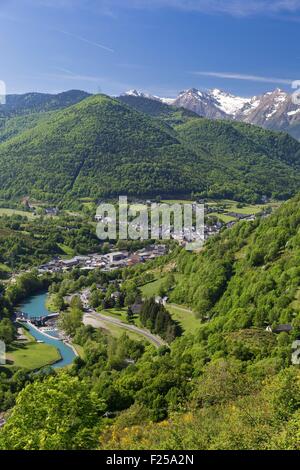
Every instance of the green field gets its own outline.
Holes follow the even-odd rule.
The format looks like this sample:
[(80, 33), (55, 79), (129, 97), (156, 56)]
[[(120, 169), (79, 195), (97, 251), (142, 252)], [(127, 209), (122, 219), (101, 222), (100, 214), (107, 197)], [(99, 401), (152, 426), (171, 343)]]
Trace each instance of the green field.
[(159, 291), (162, 284), (164, 280), (164, 277), (162, 277), (141, 287), (142, 295), (147, 298), (159, 295)]
[(84, 348), (81, 346), (77, 344), (72, 343), (72, 345), (76, 351), (80, 358), (84, 359)]
[(112, 309), (100, 310), (99, 308), (98, 312), (104, 315), (110, 316), (118, 319), (125, 323), (127, 323), (127, 308), (110, 308)]
[(64, 252), (65, 256), (70, 257), (72, 258), (75, 254), (74, 250), (66, 245), (62, 244), (58, 244), (59, 248)]
[[(114, 324), (105, 323), (105, 328), (109, 331), (111, 335), (118, 338), (126, 333), (129, 338), (140, 341), (143, 340), (148, 342), (147, 338), (137, 333), (133, 332)], [(127, 319), (127, 308), (117, 309), (116, 307), (112, 309), (98, 311), (102, 314), (114, 318), (121, 320), (124, 324), (128, 324)], [(133, 324), (139, 326), (138, 316), (135, 316)]]
[(55, 363), (61, 359), (61, 356), (59, 352), (55, 347), (45, 344), (34, 342), (27, 342), (29, 343), (16, 344), (9, 349), (7, 353), (7, 363), (6, 367), (16, 367), (25, 368), (31, 370), (35, 370)]
[(280, 205), (280, 203), (274, 202), (263, 204), (246, 204), (241, 207), (237, 207), (241, 204), (232, 200), (224, 199), (222, 200), (211, 200), (206, 203), (209, 207), (216, 209), (214, 212), (208, 214), (208, 216), (213, 216), (218, 217), (220, 221), (226, 223), (237, 220), (235, 217), (228, 215), (228, 213), (233, 212), (240, 214), (249, 215), (254, 215), (258, 214), (264, 210), (268, 208), (277, 209)]
[(295, 299), (291, 304), (291, 307), (296, 310), (299, 311), (300, 311), (300, 290), (299, 288), (296, 292)]
[(117, 338), (119, 338), (125, 333), (131, 339), (137, 341), (143, 341), (148, 342), (152, 344), (147, 338), (142, 335), (133, 332), (121, 327), (107, 323), (105, 324), (105, 328), (109, 331), (111, 335)]
[[(166, 308), (170, 313), (174, 319), (174, 320), (178, 321), (184, 332), (194, 332), (196, 328), (200, 325), (200, 321), (196, 318), (195, 313), (186, 307), (174, 304), (167, 304)], [(153, 297), (159, 295), (159, 289), (165, 278), (162, 277), (152, 282), (145, 285), (141, 288), (142, 294), (145, 298)], [(182, 274), (175, 274), (176, 281), (178, 281)]]
[(11, 269), (6, 265), (2, 263), (0, 263), (0, 271), (6, 272), (9, 273), (11, 272)]
[[(279, 207), (280, 203), (274, 202), (263, 204), (246, 204), (241, 207), (237, 207), (240, 205), (237, 201), (226, 199), (221, 199), (217, 200), (210, 200), (206, 201), (206, 205), (217, 209), (213, 212), (208, 215), (218, 217), (220, 221), (226, 223), (237, 220), (235, 219), (237, 218), (227, 215), (230, 212), (235, 212), (241, 214), (250, 215), (259, 213), (263, 210), (269, 207), (275, 209)], [(176, 200), (173, 200), (163, 200), (162, 203), (173, 204), (177, 203), (182, 204), (188, 204), (194, 202), (190, 200), (184, 200), (180, 199)]]
[(36, 217), (33, 213), (28, 211), (24, 211), (7, 208), (0, 208), (0, 217), (3, 216), (8, 215), (6, 216), (19, 215), (24, 217), (28, 217), (29, 219), (33, 219)]
[(194, 333), (196, 329), (200, 326), (200, 320), (196, 318), (195, 313), (189, 309), (179, 305), (173, 304), (168, 304), (166, 307), (172, 316), (172, 318), (178, 322), (185, 333)]
[(162, 200), (161, 203), (172, 204), (177, 204), (175, 203), (182, 204), (190, 204), (196, 201), (189, 200), (185, 200), (181, 199), (175, 200), (175, 199), (173, 200)]
[[(131, 339), (140, 341), (143, 340), (152, 344), (151, 341), (142, 335), (128, 330), (117, 325), (108, 323), (105, 323), (105, 328), (109, 331), (111, 335), (118, 338), (123, 335), (122, 334), (126, 333)], [(113, 308), (111, 309), (103, 310), (99, 310), (99, 314), (100, 313), (109, 317), (120, 319), (124, 324), (128, 324), (127, 317), (127, 308)], [(139, 316), (135, 315), (133, 320), (134, 320), (132, 324), (141, 327), (139, 320)]]
[(236, 218), (231, 216), (226, 215), (225, 213), (221, 213), (213, 212), (214, 213), (210, 213), (207, 215), (217, 217), (221, 222), (228, 223), (234, 221), (236, 221)]

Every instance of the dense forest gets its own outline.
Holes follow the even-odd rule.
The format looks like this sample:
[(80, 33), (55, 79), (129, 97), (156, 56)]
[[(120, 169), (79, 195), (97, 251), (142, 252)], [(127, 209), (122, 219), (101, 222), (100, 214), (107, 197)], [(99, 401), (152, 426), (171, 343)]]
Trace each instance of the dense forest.
[[(161, 260), (161, 267), (171, 269), (176, 281), (169, 293), (171, 300), (194, 308), (199, 317), (199, 327), (191, 334), (185, 334), (159, 349), (128, 338), (125, 334), (117, 341), (109, 335), (90, 326), (82, 326), (80, 319), (80, 305), (74, 305), (66, 319), (74, 342), (82, 347), (84, 352), (69, 369), (59, 371), (45, 370), (33, 376), (25, 372), (12, 375), (2, 371), (2, 393), (16, 402), (0, 435), (0, 448), (9, 449), (256, 449), (299, 449), (300, 409), (300, 374), (298, 366), (291, 365), (292, 342), (300, 333), (299, 317), (300, 313), (299, 294), (300, 282), (299, 257), (300, 195), (268, 217), (252, 222), (242, 222), (210, 240), (200, 253), (189, 253), (179, 247)], [(122, 276), (129, 283), (154, 269), (154, 264), (146, 264), (125, 270)], [(9, 305), (13, 304), (13, 294), (4, 290), (2, 301), (2, 316), (9, 316)], [(291, 333), (265, 331), (268, 324), (274, 329), (281, 323), (291, 324)], [(69, 273), (63, 284), (68, 291), (67, 283), (86, 282), (75, 273)], [(103, 273), (90, 273), (89, 282), (102, 282)], [(150, 316), (153, 311), (151, 300), (142, 315)], [(28, 285), (35, 287), (32, 279)], [(111, 273), (117, 277), (122, 273)]]
[(300, 153), (299, 143), (286, 134), (272, 132), (242, 123), (234, 123), (222, 120), (216, 121), (205, 119), (194, 119), (176, 127), (176, 131), (182, 141), (201, 156), (204, 152), (210, 156), (210, 167), (207, 173), (208, 185), (206, 196), (231, 198), (258, 201), (257, 194), (263, 194), (281, 199), (287, 199), (295, 193), (294, 188), (298, 186), (298, 173)]
[[(300, 144), (285, 134), (268, 131), (244, 124), (202, 119), (189, 112), (153, 102), (150, 109), (142, 105), (129, 106), (119, 100), (100, 95), (84, 98), (74, 92), (75, 96), (62, 98), (53, 104), (50, 98), (43, 105), (38, 103), (27, 108), (28, 116), (17, 112), (8, 117), (4, 116), (0, 125), (0, 196), (6, 199), (19, 199), (28, 195), (40, 200), (54, 201), (66, 207), (79, 198), (90, 197), (96, 201), (103, 197), (112, 197), (121, 193), (131, 195), (175, 195), (196, 193), (203, 197), (231, 198), (243, 201), (258, 202), (263, 196), (285, 199), (295, 194), (300, 187)], [(72, 99), (76, 103), (63, 109), (56, 109), (72, 103)]]

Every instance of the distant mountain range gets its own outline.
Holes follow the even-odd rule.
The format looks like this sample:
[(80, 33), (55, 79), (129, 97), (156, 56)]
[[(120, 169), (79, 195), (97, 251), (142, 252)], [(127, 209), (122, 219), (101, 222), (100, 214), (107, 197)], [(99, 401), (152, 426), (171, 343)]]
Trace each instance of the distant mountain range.
[(52, 111), (62, 109), (77, 103), (91, 95), (89, 93), (79, 90), (70, 90), (68, 91), (56, 94), (51, 94), (34, 92), (23, 94), (15, 94), (7, 95), (6, 100), (6, 104), (0, 106), (0, 117), (10, 117), (18, 115), (26, 115), (31, 113)]
[(140, 92), (136, 90), (131, 90), (120, 97), (121, 99), (125, 96), (130, 100), (138, 97), (154, 101), (160, 101), (161, 103), (184, 108), (204, 117), (211, 119), (221, 119), (234, 120), (248, 123), (258, 125), (267, 129), (285, 131), (297, 139), (300, 140), (300, 106), (293, 103), (291, 94), (279, 89), (257, 96), (246, 98), (233, 95), (217, 89), (206, 91), (201, 91), (194, 88), (180, 92), (176, 99), (161, 98)]

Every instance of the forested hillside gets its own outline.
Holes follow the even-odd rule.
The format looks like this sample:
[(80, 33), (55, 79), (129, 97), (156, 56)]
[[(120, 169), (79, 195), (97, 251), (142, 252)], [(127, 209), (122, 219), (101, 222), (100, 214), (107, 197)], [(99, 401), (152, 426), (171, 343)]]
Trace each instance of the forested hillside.
[[(242, 222), (209, 241), (200, 253), (190, 253), (178, 248), (162, 260), (162, 269), (171, 268), (177, 280), (170, 300), (194, 307), (199, 316), (199, 328), (175, 340), (169, 345), (156, 350), (123, 336), (118, 341), (94, 328), (76, 325), (72, 340), (83, 348), (84, 353), (69, 370), (58, 372), (45, 372), (28, 377), (28, 384), (17, 397), (16, 405), (0, 435), (0, 448), (11, 449), (242, 449), (299, 449), (300, 411), (300, 376), (298, 366), (291, 366), (292, 341), (300, 335), (300, 308), (299, 299), (300, 277), (299, 258), (300, 194), (269, 217), (252, 222)], [(267, 325), (275, 326), (279, 323), (289, 323), (293, 328), (291, 332), (273, 333), (265, 330)], [(125, 272), (128, 283), (145, 271), (147, 265), (139, 265)], [(9, 287), (2, 299), (2, 303), (9, 302), (11, 293)], [(16, 378), (10, 378), (5, 387), (16, 386)], [(74, 282), (74, 273), (69, 273), (64, 283)]]
[(291, 197), (299, 186), (300, 154), (300, 147), (298, 142), (286, 134), (268, 131), (258, 127), (240, 123), (234, 123), (222, 120), (216, 121), (205, 119), (196, 119), (175, 127), (180, 139), (194, 151), (202, 153), (206, 152), (210, 157), (210, 168), (207, 175), (208, 183), (208, 195), (214, 197), (221, 194), (226, 197), (255, 199), (256, 193), (270, 195), (276, 198), (286, 198)]
[(4, 118), (0, 119), (0, 143), (10, 139), (27, 130), (33, 128), (40, 123), (45, 121), (50, 118), (52, 112), (41, 112), (39, 113), (33, 113), (22, 115), (13, 116), (8, 118)]
[(39, 198), (59, 200), (67, 194), (71, 197), (90, 196), (94, 198), (121, 193), (136, 194), (159, 193), (163, 191), (172, 193), (175, 187), (177, 192), (186, 192), (204, 187), (203, 178), (201, 171), (201, 158), (185, 148), (165, 125), (122, 104), (118, 101), (104, 96), (96, 96), (87, 99), (77, 105), (53, 114), (50, 119), (6, 142), (0, 148), (0, 159), (2, 171), (0, 177), (0, 193), (7, 197), (28, 194)]
[(230, 198), (250, 202), (259, 202), (263, 196), (284, 199), (290, 197), (300, 188), (300, 144), (285, 134), (268, 131), (244, 124), (202, 119), (183, 109), (173, 108), (155, 101), (151, 101), (151, 109), (138, 101), (134, 108), (144, 109), (141, 112), (103, 94), (84, 99), (79, 103), (61, 110), (46, 111), (53, 108), (51, 102), (42, 106), (43, 112), (33, 112), (4, 119), (0, 128), (0, 196), (7, 199), (28, 196), (41, 200), (53, 201), (66, 206), (81, 197), (90, 197), (96, 201), (102, 197), (112, 197), (121, 193), (134, 196), (189, 195), (193, 192), (202, 197)]
[(202, 253), (192, 255), (183, 251), (178, 258), (178, 270), (185, 275), (172, 293), (173, 300), (191, 305), (198, 313), (200, 318), (212, 320), (206, 325), (208, 330), (215, 328), (228, 331), (255, 326), (262, 327), (278, 323), (294, 323), (300, 326), (299, 304), (300, 272), (299, 262), (300, 250), (299, 228), (300, 222), (300, 197), (298, 196), (291, 201), (285, 203), (271, 217), (250, 223), (241, 223), (210, 240)]
[(72, 90), (58, 94), (30, 93), (22, 95), (8, 95), (6, 98), (6, 104), (0, 106), (0, 143), (26, 130), (31, 128), (47, 119), (50, 115), (51, 111), (56, 111), (68, 107), (77, 103), (90, 96), (88, 93), (77, 90)]

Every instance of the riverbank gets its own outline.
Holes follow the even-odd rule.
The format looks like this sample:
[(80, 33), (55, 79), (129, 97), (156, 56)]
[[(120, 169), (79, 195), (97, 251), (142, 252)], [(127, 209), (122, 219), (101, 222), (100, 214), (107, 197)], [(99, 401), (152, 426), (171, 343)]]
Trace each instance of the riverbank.
[[(31, 333), (26, 329), (28, 333), (28, 342), (14, 342), (9, 348), (6, 355), (6, 367), (9, 368), (15, 367), (24, 368), (30, 370), (37, 370), (47, 366), (53, 366), (61, 361), (62, 357), (58, 349), (51, 345), (44, 343), (38, 343)], [(25, 326), (21, 327), (25, 330)]]
[[(31, 323), (26, 323), (26, 330), (33, 336), (40, 346), (44, 344), (53, 348), (57, 351), (59, 355), (58, 359), (53, 362), (46, 364), (56, 368), (64, 367), (70, 365), (78, 354), (75, 348), (70, 344), (52, 336), (46, 332), (44, 332)], [(21, 311), (25, 313), (30, 318), (37, 318), (48, 315), (52, 313), (47, 309), (46, 305), (47, 297), (48, 297), (47, 292), (44, 292), (30, 297), (24, 302), (20, 306)]]

